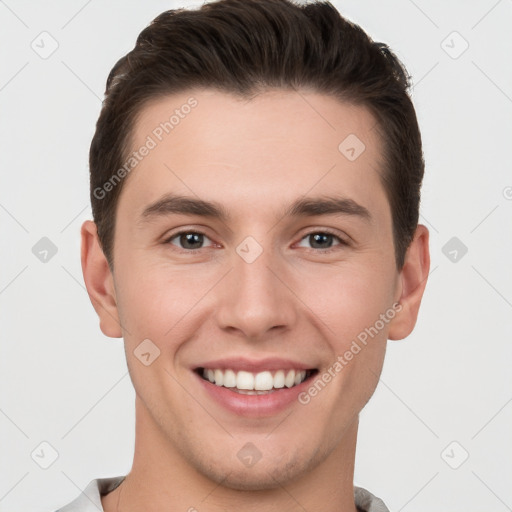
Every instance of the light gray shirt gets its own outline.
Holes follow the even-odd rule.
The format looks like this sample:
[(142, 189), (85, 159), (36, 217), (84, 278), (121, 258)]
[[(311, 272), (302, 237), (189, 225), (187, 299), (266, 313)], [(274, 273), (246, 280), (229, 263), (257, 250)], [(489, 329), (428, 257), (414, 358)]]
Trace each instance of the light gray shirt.
[[(118, 476), (116, 477), (95, 479), (91, 481), (83, 492), (76, 499), (54, 512), (103, 512), (103, 508), (101, 502), (101, 497), (112, 491), (121, 484), (126, 476)], [(364, 488), (354, 486), (354, 492), (355, 502), (356, 506), (360, 512), (389, 512), (389, 510), (381, 499), (376, 497)]]

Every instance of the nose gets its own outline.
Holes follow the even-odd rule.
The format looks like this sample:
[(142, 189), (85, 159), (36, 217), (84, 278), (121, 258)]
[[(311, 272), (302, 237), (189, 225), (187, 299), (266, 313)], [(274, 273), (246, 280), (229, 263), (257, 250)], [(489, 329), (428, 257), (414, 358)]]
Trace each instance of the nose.
[(297, 318), (297, 300), (296, 296), (289, 286), (284, 262), (273, 256), (270, 251), (265, 250), (253, 261), (247, 260), (235, 253), (232, 259), (233, 267), (226, 277), (216, 310), (218, 325), (224, 330), (238, 331), (247, 339), (254, 341), (261, 340), (268, 335), (269, 331), (284, 331), (292, 328)]

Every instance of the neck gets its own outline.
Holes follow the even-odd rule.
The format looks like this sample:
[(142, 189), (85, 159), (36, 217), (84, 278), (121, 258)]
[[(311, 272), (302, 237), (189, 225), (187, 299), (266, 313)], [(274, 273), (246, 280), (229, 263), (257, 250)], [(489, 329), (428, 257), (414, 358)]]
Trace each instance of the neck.
[(137, 396), (136, 403), (136, 437), (134, 458), (131, 471), (117, 488), (101, 499), (105, 512), (154, 512), (164, 510), (181, 510), (191, 512), (218, 512), (237, 509), (249, 512), (276, 512), (284, 510), (292, 512), (314, 511), (331, 512), (357, 512), (354, 502), (353, 480), (358, 421), (357, 417), (346, 429), (336, 448), (322, 461), (306, 473), (292, 481), (276, 482), (275, 488), (260, 490), (237, 490), (213, 481), (197, 470), (163, 434)]

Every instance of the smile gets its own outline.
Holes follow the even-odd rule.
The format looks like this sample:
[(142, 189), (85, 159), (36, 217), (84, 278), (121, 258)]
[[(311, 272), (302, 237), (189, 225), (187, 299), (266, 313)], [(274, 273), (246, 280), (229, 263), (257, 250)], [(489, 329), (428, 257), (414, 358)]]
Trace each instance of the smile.
[(245, 371), (240, 371), (236, 372), (231, 369), (224, 369), (198, 368), (197, 371), (202, 378), (220, 387), (224, 387), (234, 392), (249, 395), (256, 395), (269, 394), (284, 388), (292, 388), (300, 384), (317, 372), (317, 370), (304, 370), (294, 369), (270, 371), (271, 370), (262, 371), (257, 373)]

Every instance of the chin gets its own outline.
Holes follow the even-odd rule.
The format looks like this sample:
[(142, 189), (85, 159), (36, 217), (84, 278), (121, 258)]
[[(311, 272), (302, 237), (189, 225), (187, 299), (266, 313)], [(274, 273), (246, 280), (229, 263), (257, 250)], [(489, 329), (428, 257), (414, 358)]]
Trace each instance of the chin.
[(251, 467), (246, 467), (236, 458), (225, 458), (221, 461), (211, 460), (205, 461), (202, 455), (198, 454), (194, 459), (194, 464), (197, 470), (207, 478), (226, 488), (242, 491), (254, 491), (278, 489), (284, 485), (300, 478), (319, 462), (307, 457), (303, 449), (293, 455), (288, 454), (287, 460), (282, 459), (278, 462), (272, 456), (265, 461), (265, 456)]
[(214, 470), (204, 475), (226, 488), (242, 491), (259, 491), (276, 489), (281, 488), (283, 484), (289, 482), (297, 477), (297, 471), (289, 470), (285, 471), (281, 468), (272, 468), (267, 471), (265, 468), (256, 469), (256, 467), (240, 469), (239, 467), (231, 468), (226, 468), (225, 472), (217, 466)]

